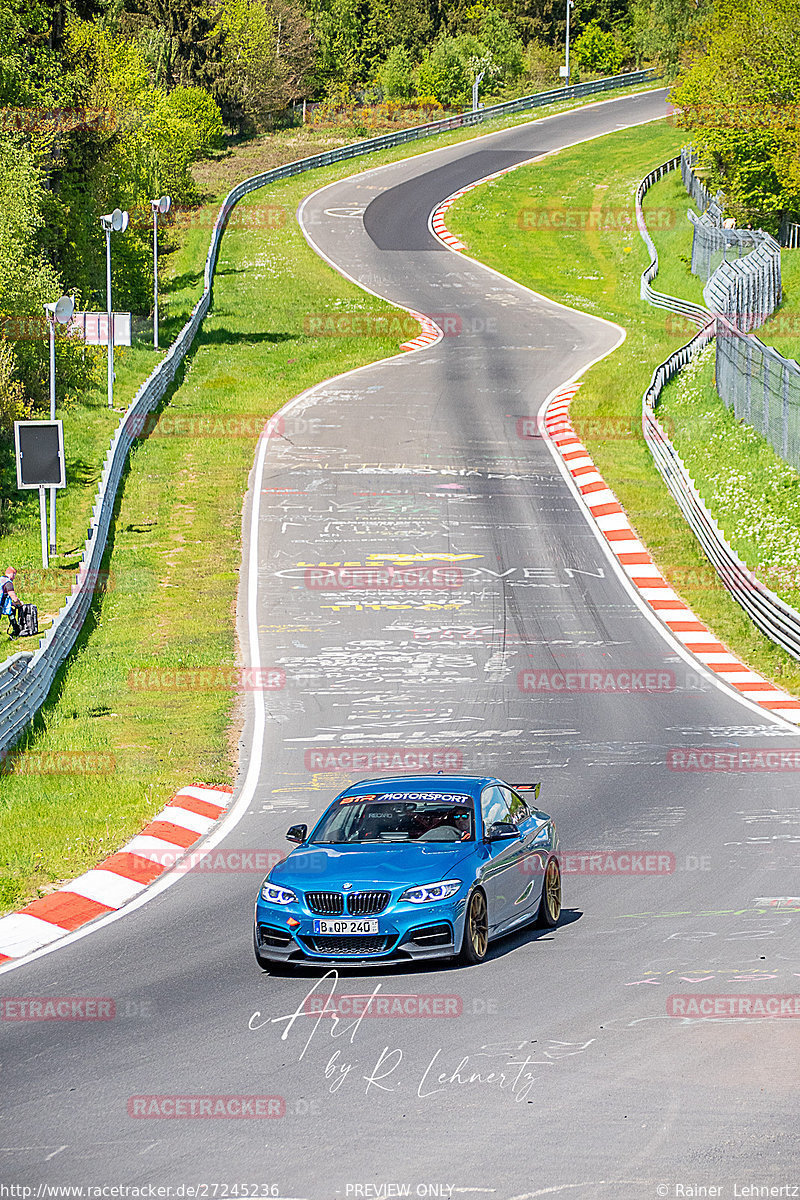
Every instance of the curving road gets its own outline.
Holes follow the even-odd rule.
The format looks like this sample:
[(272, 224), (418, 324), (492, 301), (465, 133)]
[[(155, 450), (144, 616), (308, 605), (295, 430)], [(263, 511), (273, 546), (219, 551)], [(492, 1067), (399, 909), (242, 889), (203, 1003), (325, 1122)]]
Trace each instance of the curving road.
[[(542, 439), (517, 435), (551, 392), (620, 340), (617, 328), (551, 303), (443, 249), (427, 230), (430, 211), (451, 192), (502, 167), (665, 113), (665, 92), (657, 91), (585, 108), (354, 176), (311, 195), (299, 214), (307, 235), (326, 257), (373, 292), (441, 318), (449, 332), (438, 344), (326, 383), (289, 405), (282, 434), (261, 443), (245, 515), (251, 576), (240, 605), (241, 635), (252, 662), (285, 670), (285, 689), (253, 695), (241, 750), (240, 799), (217, 850), (284, 848), (284, 828), (314, 815), (348, 779), (381, 772), (352, 766), (353, 754), (393, 748), (521, 781), (542, 778), (542, 807), (555, 814), (568, 851), (646, 852), (667, 866), (651, 875), (568, 873), (563, 924), (554, 932), (525, 932), (494, 946), (482, 967), (345, 974), (337, 994), (403, 995), (422, 1015), (334, 1023), (294, 1014), (320, 982), (313, 973), (269, 977), (256, 969), (250, 943), (251, 905), (259, 877), (243, 871), (193, 872), (121, 918), (3, 975), (2, 996), (113, 997), (117, 1016), (107, 1021), (2, 1021), (0, 1183), (28, 1185), (201, 1185), (199, 1196), (266, 1195), (321, 1200), (409, 1195), (488, 1200), (565, 1194), (595, 1198), (690, 1195), (692, 1187), (797, 1184), (796, 1023), (790, 1020), (682, 1020), (666, 1015), (669, 995), (790, 994), (798, 990), (796, 915), (754, 901), (796, 895), (800, 813), (793, 775), (670, 771), (668, 751), (692, 746), (797, 748), (798, 734), (706, 679), (654, 626), (616, 573)], [(280, 1095), (286, 1115), (276, 1120), (159, 1119), (128, 1114), (131, 1096)], [(666, 690), (634, 694), (520, 691), (517, 672), (531, 666), (546, 671), (647, 668), (670, 680)], [(450, 587), (385, 591), (319, 588), (319, 564), (392, 564), (451, 567)]]

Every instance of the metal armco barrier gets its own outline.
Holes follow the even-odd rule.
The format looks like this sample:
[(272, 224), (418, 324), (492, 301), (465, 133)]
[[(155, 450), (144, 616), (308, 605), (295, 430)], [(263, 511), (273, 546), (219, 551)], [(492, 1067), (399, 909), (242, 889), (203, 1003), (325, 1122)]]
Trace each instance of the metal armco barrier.
[(232, 208), (247, 194), (263, 186), (314, 169), (451, 130), (477, 125), (486, 121), (560, 101), (594, 95), (618, 88), (654, 81), (658, 77), (653, 70), (642, 70), (548, 91), (358, 142), (291, 162), (243, 181), (229, 192), (216, 219), (205, 266), (203, 292), (188, 321), (165, 356), (138, 391), (119, 424), (104, 463), (81, 565), (71, 593), (36, 652), (18, 652), (0, 667), (0, 755), (16, 741), (46, 699), (58, 669), (73, 647), (85, 619), (100, 572), (119, 481), (131, 444), (145, 427), (145, 419), (163, 397), (190, 347), (210, 304), (212, 284), (221, 239)]
[[(717, 325), (729, 324), (707, 312), (699, 333), (657, 367), (643, 399), (642, 412), (643, 435), (659, 471), (706, 555), (729, 592), (763, 633), (795, 658), (800, 659), (800, 614), (764, 585), (739, 558), (712, 517), (680, 457), (656, 415), (659, 398), (664, 386), (715, 336)], [(645, 225), (641, 202), (649, 187), (668, 170), (675, 169), (681, 159), (673, 159), (648, 175), (639, 186), (636, 195), (636, 213), (638, 227), (651, 255), (651, 262), (642, 275), (642, 297), (652, 302), (651, 295), (664, 299), (649, 286), (658, 269), (657, 253)], [(704, 310), (686, 301), (669, 296), (672, 311), (680, 312), (694, 322)]]
[(685, 316), (698, 327), (703, 328), (713, 319), (710, 313), (702, 306), (655, 291), (650, 284), (659, 271), (657, 250), (646, 228), (643, 211), (643, 200), (646, 193), (658, 180), (681, 164), (681, 157), (675, 157), (651, 171), (639, 185), (636, 194), (635, 207), (637, 227), (651, 257), (650, 263), (642, 274), (640, 288), (641, 298), (653, 306)]

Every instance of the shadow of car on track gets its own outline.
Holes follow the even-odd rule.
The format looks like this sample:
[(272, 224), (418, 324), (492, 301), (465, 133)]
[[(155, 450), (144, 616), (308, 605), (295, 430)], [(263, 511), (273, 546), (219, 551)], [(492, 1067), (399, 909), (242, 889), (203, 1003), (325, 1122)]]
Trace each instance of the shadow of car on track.
[(485, 958), (480, 963), (472, 965), (463, 964), (455, 959), (429, 959), (382, 965), (357, 966), (349, 964), (345, 961), (326, 963), (303, 962), (290, 964), (272, 963), (268, 969), (261, 972), (267, 976), (304, 978), (309, 980), (322, 977), (333, 969), (339, 972), (346, 972), (348, 978), (380, 977), (388, 979), (399, 976), (422, 975), (482, 968), (488, 963), (502, 958), (515, 951), (540, 940), (554, 941), (564, 929), (583, 918), (583, 911), (575, 909), (562, 909), (558, 924), (555, 928), (542, 928), (531, 925), (505, 935), (490, 944)]

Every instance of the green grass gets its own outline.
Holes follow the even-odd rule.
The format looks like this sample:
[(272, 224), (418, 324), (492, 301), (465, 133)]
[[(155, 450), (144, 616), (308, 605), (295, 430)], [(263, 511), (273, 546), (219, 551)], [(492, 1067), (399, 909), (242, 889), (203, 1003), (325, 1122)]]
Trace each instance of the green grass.
[[(287, 400), (320, 380), (396, 352), (403, 337), (313, 337), (305, 329), (308, 312), (396, 312), (343, 279), (310, 251), (293, 219), (274, 221), (275, 213), (292, 216), (302, 196), (334, 179), (487, 132), (486, 128), (458, 131), (284, 181), (248, 196), (223, 239), (212, 308), (162, 410), (161, 424), (134, 446), (120, 490), (104, 565), (110, 584), (96, 599), (77, 644), (23, 742), (7, 762), (0, 795), (0, 908), (12, 908), (89, 868), (136, 833), (177, 787), (193, 781), (230, 782), (234, 772), (239, 715), (237, 691), (226, 674), (236, 663), (234, 616), (241, 547), (241, 510), (260, 424)], [(240, 155), (205, 167), (204, 186), (214, 200), (190, 221), (169, 261), (162, 342), (173, 339), (201, 291), (203, 265), (216, 207), (233, 182), (266, 168), (251, 144)], [(96, 421), (96, 438), (84, 446), (85, 478), (72, 476), (72, 494), (62, 501), (59, 541), (78, 555), (113, 419), (103, 410), (102, 380), (97, 396), (76, 407), (68, 441), (75, 454), (80, 419)], [(199, 668), (222, 669), (213, 686), (173, 691), (132, 686), (132, 672), (162, 674)], [(21, 567), (36, 568), (39, 529), (30, 510), (15, 515), (14, 535), (0, 542), (0, 554), (12, 548)], [(116, 399), (126, 402), (157, 359), (143, 344), (122, 357)], [(242, 436), (199, 436), (197, 423), (210, 418), (232, 423)], [(496, 129), (531, 119), (528, 114), (488, 125)], [(24, 569), (22, 597), (35, 600), (38, 593), (24, 589)]]
[(734, 549), (757, 577), (795, 606), (800, 608), (800, 477), (753, 428), (741, 422), (722, 404), (714, 386), (714, 345), (665, 387), (658, 413), (669, 426), (671, 437), (710, 509)]
[[(639, 277), (648, 259), (633, 218), (633, 194), (638, 183), (649, 170), (677, 153), (683, 136), (664, 121), (612, 134), (517, 170), (464, 196), (449, 213), (448, 226), (467, 244), (467, 252), (522, 283), (557, 300), (617, 322), (627, 329), (626, 342), (611, 356), (589, 370), (571, 408), (575, 426), (605, 478), (618, 497), (641, 538), (674, 588), (735, 654), (789, 690), (800, 694), (800, 665), (762, 636), (730, 597), (705, 557), (658, 474), (641, 434), (641, 400), (654, 368), (691, 335), (681, 320), (645, 304), (639, 296)], [(691, 249), (691, 229), (684, 215), (689, 202), (676, 175), (650, 189), (644, 211), (653, 218), (652, 234), (664, 266), (653, 287), (697, 300), (699, 282), (690, 277), (685, 260)], [(526, 210), (575, 213), (574, 227), (528, 222), (518, 216)]]
[(800, 248), (783, 249), (781, 253), (782, 301), (778, 309), (756, 332), (756, 336), (762, 341), (775, 347), (781, 355), (796, 361), (800, 360)]
[[(46, 572), (42, 567), (38, 492), (12, 492), (3, 507), (0, 542), (0, 562), (18, 567), (17, 591), (24, 600), (38, 605), (41, 635), (45, 633), (71, 590), (82, 554), (104, 459), (122, 413), (186, 321), (202, 290), (202, 269), (208, 242), (208, 228), (191, 229), (180, 247), (171, 256), (171, 273), (162, 285), (160, 335), (161, 350), (152, 347), (152, 324), (138, 321), (132, 337), (133, 346), (115, 349), (114, 411), (108, 408), (105, 351), (90, 347), (86, 353), (95, 364), (95, 385), (80, 397), (64, 400), (57, 390), (56, 416), (63, 420), (67, 487), (57, 493), (57, 553)], [(35, 649), (41, 638), (5, 643), (6, 653)], [(13, 464), (13, 444), (6, 440), (0, 447), (4, 460)], [(6, 634), (4, 621), (0, 637)]]

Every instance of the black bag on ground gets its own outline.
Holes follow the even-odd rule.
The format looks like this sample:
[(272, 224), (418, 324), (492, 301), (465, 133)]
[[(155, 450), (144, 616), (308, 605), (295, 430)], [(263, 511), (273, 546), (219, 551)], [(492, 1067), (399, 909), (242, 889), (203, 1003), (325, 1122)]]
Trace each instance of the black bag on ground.
[(18, 613), (18, 618), (20, 625), (20, 636), (33, 636), (38, 634), (38, 609), (36, 605), (30, 604), (23, 604), (21, 609)]

